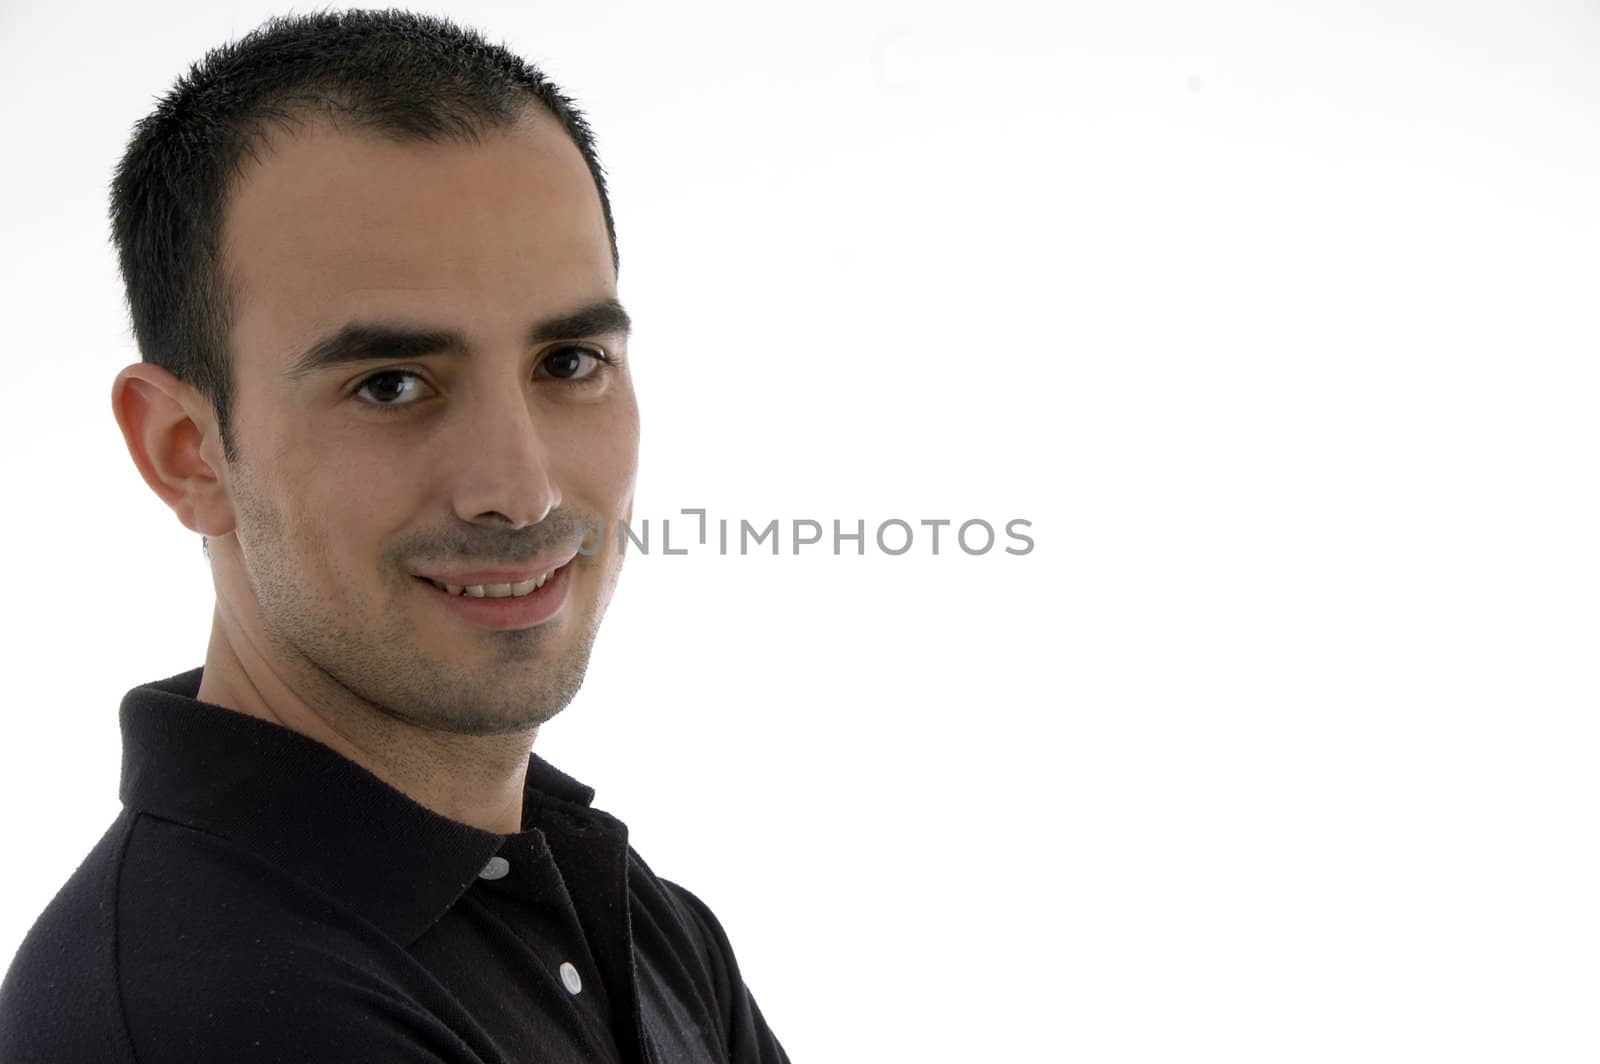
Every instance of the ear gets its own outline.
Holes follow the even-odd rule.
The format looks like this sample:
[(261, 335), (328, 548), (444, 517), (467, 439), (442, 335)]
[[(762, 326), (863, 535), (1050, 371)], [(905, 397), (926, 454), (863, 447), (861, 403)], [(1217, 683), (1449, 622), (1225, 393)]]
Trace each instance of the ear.
[(210, 402), (198, 391), (156, 364), (141, 362), (124, 367), (115, 378), (112, 391), (112, 408), (132, 459), (146, 483), (173, 510), (185, 528), (210, 536), (227, 535), (235, 528), (235, 517), (227, 482), (219, 431)]

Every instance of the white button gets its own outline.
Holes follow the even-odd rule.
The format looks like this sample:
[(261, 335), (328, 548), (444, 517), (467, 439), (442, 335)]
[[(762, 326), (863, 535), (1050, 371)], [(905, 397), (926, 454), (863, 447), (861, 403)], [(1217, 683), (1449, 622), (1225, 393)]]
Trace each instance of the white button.
[(559, 969), (562, 980), (569, 992), (575, 995), (582, 990), (582, 981), (575, 967), (569, 962), (563, 962)]
[(497, 880), (509, 874), (509, 862), (504, 858), (497, 855), (490, 858), (484, 869), (479, 873), (479, 877), (486, 880)]

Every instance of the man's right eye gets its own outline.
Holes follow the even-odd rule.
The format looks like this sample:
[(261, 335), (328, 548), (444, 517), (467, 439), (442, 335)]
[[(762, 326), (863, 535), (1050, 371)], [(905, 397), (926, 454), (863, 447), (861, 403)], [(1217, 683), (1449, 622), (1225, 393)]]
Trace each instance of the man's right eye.
[(416, 373), (400, 370), (386, 370), (371, 375), (363, 380), (353, 394), (357, 396), (370, 395), (367, 405), (382, 409), (391, 409), (410, 405), (419, 397), (422, 378)]

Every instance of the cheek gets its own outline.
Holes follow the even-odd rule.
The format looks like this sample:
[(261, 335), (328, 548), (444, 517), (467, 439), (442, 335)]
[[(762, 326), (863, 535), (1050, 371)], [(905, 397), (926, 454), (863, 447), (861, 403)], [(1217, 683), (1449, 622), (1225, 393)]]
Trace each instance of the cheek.
[(611, 404), (603, 409), (590, 409), (562, 424), (553, 427), (547, 438), (567, 506), (577, 511), (596, 511), (613, 518), (626, 508), (632, 497), (637, 468), (639, 438), (637, 412), (630, 395), (627, 401)]
[(425, 509), (429, 454), (436, 450), (425, 437), (354, 424), (333, 415), (299, 414), (292, 417), (278, 409), (276, 417), (265, 418), (255, 411), (261, 423), (249, 442), (271, 469), (251, 478), (255, 489), (254, 507), (261, 520), (257, 538), (270, 539), (276, 551), (309, 587), (337, 580), (370, 582), (388, 538), (414, 524), (418, 513)]
[(293, 477), (286, 478), (277, 508), (286, 523), (287, 549), (297, 554), (306, 571), (326, 577), (343, 573), (348, 578), (353, 570), (370, 567), (360, 565), (361, 558), (370, 556), (390, 529), (403, 524), (409, 501), (403, 497), (392, 463), (378, 463), (349, 448), (328, 448), (324, 460), (302, 464)]
[(583, 459), (604, 499), (615, 506), (630, 505), (637, 471), (639, 443), (639, 421), (637, 408), (630, 391), (627, 403), (618, 405), (607, 420), (604, 432), (597, 437)]

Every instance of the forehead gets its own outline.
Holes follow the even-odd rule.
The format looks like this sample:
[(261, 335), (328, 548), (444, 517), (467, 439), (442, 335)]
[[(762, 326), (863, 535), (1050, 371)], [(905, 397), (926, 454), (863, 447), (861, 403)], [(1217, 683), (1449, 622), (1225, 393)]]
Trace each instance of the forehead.
[(598, 193), (580, 152), (552, 117), (532, 109), (517, 125), (486, 133), (479, 142), (403, 142), (314, 120), (271, 136), (244, 169), (230, 193), (222, 234), (223, 265), (235, 291), (232, 343), (237, 352), (285, 345), (358, 315), (457, 314), (492, 322), (498, 314), (513, 314), (519, 320), (615, 293), (615, 277)]

